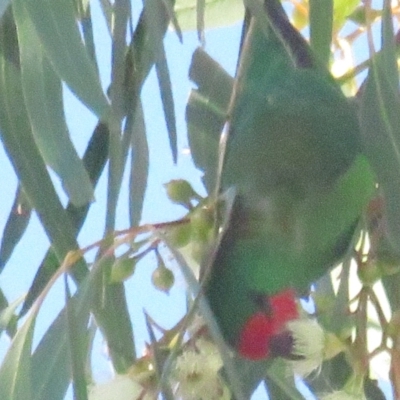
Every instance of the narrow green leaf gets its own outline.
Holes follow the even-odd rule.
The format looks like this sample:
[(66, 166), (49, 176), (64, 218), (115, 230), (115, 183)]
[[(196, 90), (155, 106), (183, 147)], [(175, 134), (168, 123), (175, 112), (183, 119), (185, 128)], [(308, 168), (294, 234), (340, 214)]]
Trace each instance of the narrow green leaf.
[[(349, 311), (349, 304), (350, 300), (349, 295), (349, 277), (351, 260), (351, 256), (343, 261), (340, 276), (340, 282), (337, 294), (335, 294), (333, 287), (331, 274), (325, 274), (315, 285), (315, 290), (313, 297), (317, 308), (318, 322), (327, 330), (333, 333), (340, 334), (352, 324), (353, 315)], [(355, 248), (351, 247), (351, 251)]]
[[(227, 26), (231, 25), (240, 21), (243, 19), (244, 11), (243, 0), (203, 0), (205, 4), (204, 13), (204, 25), (205, 29)], [(175, 5), (175, 11), (177, 19), (182, 30), (194, 30), (198, 28), (197, 17), (198, 15), (196, 10), (197, 0), (176, 0)]]
[(78, 20), (81, 21), (82, 21), (82, 19), (85, 14), (90, 7), (90, 0), (74, 0), (75, 7), (77, 12), (76, 12)]
[[(271, 360), (252, 361), (246, 360), (236, 355), (232, 361), (236, 371), (240, 371), (240, 382), (243, 398), (243, 400), (250, 399), (252, 395), (259, 385), (261, 381), (265, 378), (268, 365), (271, 363)], [(223, 369), (222, 374), (224, 378), (228, 378), (228, 374)], [(270, 398), (275, 399), (274, 396)]]
[(157, 377), (157, 382), (160, 382), (160, 391), (164, 400), (174, 400), (174, 396), (171, 389), (170, 385), (168, 381), (162, 378), (162, 373), (166, 358), (167, 354), (163, 348), (158, 345), (154, 331), (152, 326), (151, 319), (145, 311), (144, 313), (147, 331), (150, 339), (150, 345), (153, 356), (153, 360), (155, 369), (155, 373)]
[[(95, 187), (104, 169), (107, 159), (108, 153), (109, 131), (107, 125), (99, 122), (95, 129), (89, 142), (83, 158), (84, 165), (88, 172), (93, 185)], [(50, 248), (44, 258), (36, 273), (34, 280), (27, 294), (24, 304), (20, 313), (22, 317), (29, 309), (55, 272), (59, 268), (60, 262), (56, 256), (53, 248)], [(77, 236), (84, 222), (90, 206), (89, 204), (81, 207), (76, 207), (70, 202), (65, 210), (72, 223), (75, 237)]]
[(352, 368), (348, 363), (346, 354), (343, 351), (333, 358), (324, 362), (318, 374), (312, 376), (307, 379), (307, 383), (312, 389), (316, 396), (326, 393), (341, 390), (344, 386), (352, 373)]
[[(224, 370), (230, 385), (234, 398), (241, 400), (249, 399), (245, 394), (247, 388), (243, 386), (244, 382), (241, 379), (241, 375), (230, 350), (227, 346), (220, 331), (217, 323), (207, 301), (201, 293), (201, 287), (192, 270), (180, 252), (173, 247), (165, 236), (159, 233), (160, 238), (167, 246), (178, 265), (187, 283), (190, 295), (194, 298), (198, 305), (199, 309), (206, 321), (209, 327), (210, 333), (219, 349), (224, 366)], [(226, 203), (224, 212), (222, 216), (221, 233), (216, 241), (215, 248), (217, 248), (221, 239), (223, 233), (227, 226), (235, 196), (234, 190), (228, 190), (224, 195)], [(205, 274), (204, 278), (207, 279), (207, 273), (212, 261), (212, 255), (201, 267)]]
[(112, 17), (112, 5), (110, 1), (108, 0), (100, 0), (101, 9), (107, 25), (108, 31), (111, 35)]
[(400, 274), (398, 273), (394, 275), (383, 276), (382, 281), (383, 286), (384, 284), (385, 291), (389, 301), (392, 310), (399, 310), (400, 308), (400, 289), (399, 291), (400, 283)]
[(268, 391), (272, 399), (293, 400), (304, 400), (304, 398), (297, 389), (295, 385), (293, 376), (288, 373), (287, 366), (283, 359), (276, 359), (272, 364), (267, 370), (267, 375), (266, 380), (268, 388)]
[(55, 70), (66, 83), (77, 97), (100, 118), (108, 118), (109, 104), (102, 90), (99, 79), (96, 73), (95, 67), (90, 59), (81, 39), (78, 27), (75, 20), (74, 10), (72, 1), (68, 0), (61, 0), (57, 1), (47, 0), (24, 0), (24, 5), (35, 28), (46, 54), (53, 65)]
[(366, 152), (378, 178), (379, 189), (384, 195), (385, 200), (386, 222), (388, 230), (388, 237), (393, 247), (398, 248), (400, 241), (400, 115), (398, 111), (400, 107), (400, 97), (398, 87), (398, 75), (393, 31), (390, 10), (390, 1), (385, 1), (385, 8), (382, 26), (382, 51), (373, 57), (372, 64), (362, 96), (361, 102), (360, 119)]
[[(130, 125), (139, 101), (142, 86), (149, 73), (151, 68), (158, 59), (162, 47), (162, 43), (169, 21), (168, 15), (162, 2), (155, 0), (148, 0), (145, 3), (126, 56), (123, 86), (125, 95), (124, 102), (126, 107), (125, 114), (121, 116), (116, 113), (114, 108), (113, 119), (113, 132), (110, 143), (110, 159), (108, 196), (107, 206), (106, 229), (108, 231), (114, 229), (115, 212), (117, 200), (127, 153), (131, 132)], [(118, 127), (123, 116), (127, 116), (126, 126), (124, 132), (121, 143)]]
[(392, 88), (398, 92), (398, 85), (399, 81), (396, 48), (396, 40), (394, 32), (393, 19), (391, 8), (391, 2), (388, 0), (384, 0), (384, 5), (383, 9), (381, 33), (382, 43), (381, 54), (376, 61), (385, 72), (385, 74)]
[(204, 0), (197, 0), (196, 3), (196, 23), (198, 38), (200, 42), (204, 45), (204, 33), (205, 23), (204, 19), (205, 17), (205, 13), (206, 1)]
[(65, 313), (63, 311), (57, 318), (46, 333), (32, 357), (32, 395), (29, 399), (36, 400), (41, 400), (46, 398), (50, 398), (54, 400), (63, 400), (70, 382), (71, 376), (71, 371), (70, 358), (67, 334), (68, 330)]
[(33, 398), (33, 392), (31, 389), (31, 350), (34, 327), (36, 319), (36, 314), (32, 314), (18, 331), (14, 338), (0, 367), (0, 398), (10, 400), (24, 400)]
[(199, 93), (206, 98), (209, 98), (213, 106), (215, 106), (225, 113), (228, 111), (229, 104), (233, 88), (234, 80), (226, 71), (201, 48), (197, 48), (193, 55), (188, 77), (197, 85)]
[[(330, 331), (339, 334), (351, 324), (353, 317), (349, 311), (350, 297), (349, 299), (350, 279), (350, 269), (352, 261), (350, 257), (342, 263), (342, 270), (340, 276), (340, 283), (339, 287), (334, 304), (329, 325), (323, 325)], [(328, 277), (332, 280), (330, 276)]]
[(183, 43), (182, 31), (179, 25), (178, 19), (177, 19), (175, 10), (174, 9), (174, 5), (175, 1), (173, 0), (162, 0), (163, 3), (166, 9), (172, 25), (177, 35), (180, 42)]
[(115, 261), (113, 257), (105, 257), (101, 264), (104, 264), (103, 271), (100, 280), (95, 289), (95, 292), (91, 307), (96, 318), (96, 321), (107, 342), (111, 360), (115, 369), (119, 373), (126, 373), (128, 368), (132, 365), (136, 357), (134, 345), (134, 338), (131, 320), (128, 309), (124, 285), (121, 283), (110, 283), (111, 268)]
[[(365, 5), (365, 3), (361, 3), (361, 5), (354, 9), (354, 11), (349, 15), (348, 19), (364, 28), (366, 28), (368, 23), (373, 23), (378, 18), (382, 15), (382, 11), (380, 10), (371, 9), (370, 7)], [(367, 19), (367, 7), (368, 9), (368, 22)]]
[(143, 84), (151, 69), (157, 60), (163, 45), (163, 39), (169, 24), (168, 14), (163, 3), (156, 0), (146, 0), (132, 39), (126, 61), (126, 70), (125, 75), (126, 79), (125, 86), (127, 89), (128, 102), (129, 106), (135, 109), (136, 102)]
[(174, 102), (173, 98), (171, 81), (166, 57), (164, 46), (162, 46), (159, 57), (155, 64), (158, 81), (160, 90), (160, 94), (161, 98), (169, 137), (169, 141), (173, 157), (173, 160), (176, 165), (177, 159), (177, 139), (176, 122)]
[(334, 0), (334, 29), (337, 33), (343, 26), (347, 19), (353, 12), (360, 3), (360, 0)]
[[(0, 30), (0, 134), (9, 157), (31, 206), (35, 209), (42, 224), (51, 242), (59, 260), (63, 260), (67, 252), (78, 247), (77, 243), (72, 233), (72, 226), (56, 193), (43, 160), (39, 153), (33, 138), (27, 113), (24, 104), (20, 75), (18, 68), (18, 44), (16, 36), (16, 29), (10, 11), (3, 17)], [(71, 271), (75, 279), (80, 280), (86, 273), (84, 264), (81, 260)]]
[(2, 332), (9, 329), (10, 324), (12, 324), (14, 319), (16, 319), (16, 313), (15, 315), (16, 310), (21, 304), (23, 301), (25, 296), (22, 296), (17, 299), (10, 304), (0, 312), (0, 333), (4, 333)]
[[(199, 297), (199, 308), (208, 324), (211, 334), (220, 351), (226, 373), (233, 393), (237, 399), (244, 400), (247, 398), (243, 393), (244, 393), (240, 379), (240, 375), (232, 359), (230, 350), (228, 349), (220, 332), (218, 325), (208, 304), (204, 297)], [(200, 286), (195, 277), (193, 272), (179, 252), (166, 242), (167, 245), (183, 274), (193, 297), (196, 298), (199, 296), (201, 291)]]
[(114, 116), (118, 119), (118, 123), (120, 126), (122, 118), (126, 115), (127, 109), (127, 105), (125, 104), (124, 87), (124, 72), (125, 64), (124, 66), (127, 44), (126, 46), (127, 25), (131, 11), (129, 0), (116, 0), (114, 4), (114, 24), (112, 39), (112, 79), (110, 89), (110, 95)]
[(3, 232), (0, 248), (0, 273), (6, 264), (23, 235), (29, 223), (31, 214), (31, 208), (25, 195), (20, 186), (18, 186), (15, 196), (15, 198)]
[[(77, 292), (69, 301), (53, 322), (42, 338), (39, 344), (33, 353), (31, 361), (32, 365), (32, 395), (28, 398), (32, 400), (41, 400), (46, 399), (59, 400), (63, 400), (71, 379), (72, 364), (72, 357), (79, 357), (86, 358), (87, 346), (87, 327), (89, 315), (89, 311), (93, 297), (97, 289), (104, 267), (107, 266), (108, 260), (102, 258), (87, 276), (80, 286)], [(76, 346), (70, 339), (70, 327), (68, 318), (68, 312), (73, 312), (72, 316), (76, 335), (85, 337), (85, 345), (82, 345), (81, 339), (79, 339), (80, 345)], [(74, 356), (71, 352), (81, 352)]]
[(66, 306), (67, 330), (69, 351), (71, 362), (71, 368), (72, 384), (74, 396), (74, 400), (88, 400), (87, 385), (85, 377), (85, 361), (87, 357), (88, 332), (86, 328), (87, 324), (87, 316), (80, 321), (76, 318), (76, 311), (74, 305), (71, 301), (71, 294), (68, 281), (68, 277), (64, 273), (64, 279)]
[(224, 125), (226, 117), (212, 109), (208, 101), (197, 93), (197, 91), (192, 90), (188, 102), (186, 109), (186, 116), (189, 144), (193, 160), (195, 164), (204, 174), (203, 181), (208, 193), (212, 193), (215, 188), (217, 180), (217, 174), (219, 162), (219, 143), (220, 133)]
[(192, 90), (189, 99), (186, 110), (186, 118), (188, 129), (188, 138), (192, 157), (196, 167), (204, 172), (203, 181), (208, 192), (211, 193), (215, 189), (219, 160), (219, 145), (220, 135), (225, 122), (233, 87), (234, 79), (217, 63), (206, 53), (201, 49), (197, 49), (193, 55), (189, 73), (190, 79), (198, 86), (198, 90)]
[(64, 117), (61, 82), (44, 54), (41, 44), (34, 27), (23, 5), (23, 0), (14, 0), (13, 8), (17, 26), (21, 65), (22, 85), (25, 101), (35, 141), (44, 160), (58, 175), (68, 196), (73, 203), (78, 206), (91, 202), (93, 198), (93, 189), (86, 171), (70, 139), (67, 126)]
[(137, 226), (140, 222), (147, 183), (149, 170), (149, 150), (147, 140), (145, 123), (141, 103), (136, 112), (135, 122), (134, 120), (131, 148), (132, 146), (131, 163), (129, 186), (129, 208), (130, 226)]
[(56, 254), (54, 249), (50, 248), (45, 256), (36, 273), (32, 284), (28, 291), (27, 295), (21, 310), (19, 314), (21, 317), (27, 313), (42, 291), (59, 267), (61, 263)]
[(333, 12), (334, 4), (333, 0), (309, 0), (310, 35), (310, 45), (319, 60), (322, 64), (327, 66), (329, 63), (331, 51), (330, 50), (332, 38), (333, 20)]
[(109, 147), (109, 159), (108, 180), (107, 197), (106, 224), (105, 228), (106, 232), (110, 232), (115, 229), (115, 223), (116, 211), (127, 153), (122, 145), (121, 138), (122, 121), (128, 111), (127, 99), (125, 95), (127, 88), (125, 88), (125, 65), (124, 65), (126, 49), (127, 24), (130, 13), (130, 3), (126, 0), (117, 0), (114, 5), (114, 19), (112, 35), (112, 79), (109, 92), (112, 106), (112, 112), (109, 125), (111, 133)]
[(94, 39), (93, 32), (93, 28), (91, 14), (91, 10), (90, 3), (87, 1), (87, 5), (84, 10), (81, 20), (82, 32), (83, 38), (89, 57), (95, 66), (97, 75), (99, 75), (98, 66), (96, 56)]

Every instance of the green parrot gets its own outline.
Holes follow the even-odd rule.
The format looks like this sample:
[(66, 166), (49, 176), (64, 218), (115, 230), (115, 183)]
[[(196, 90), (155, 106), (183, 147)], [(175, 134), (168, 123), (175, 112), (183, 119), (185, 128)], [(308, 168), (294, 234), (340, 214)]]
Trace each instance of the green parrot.
[(265, 359), (271, 354), (272, 338), (283, 330), (286, 321), (297, 317), (295, 296), (308, 288), (334, 265), (347, 250), (360, 217), (375, 189), (375, 179), (361, 148), (358, 117), (354, 107), (325, 68), (315, 60), (309, 46), (288, 20), (279, 0), (265, 0), (264, 8), (265, 14), (252, 17), (243, 43), (230, 111), (220, 187), (222, 192), (233, 187), (236, 194), (229, 222), (217, 250), (204, 287), (205, 294), (225, 339), (242, 357), (253, 360)]

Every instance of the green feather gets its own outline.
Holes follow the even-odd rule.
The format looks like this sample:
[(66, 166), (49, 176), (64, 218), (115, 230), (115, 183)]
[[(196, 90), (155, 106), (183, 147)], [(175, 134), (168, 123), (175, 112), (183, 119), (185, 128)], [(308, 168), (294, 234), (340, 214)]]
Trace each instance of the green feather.
[[(206, 295), (227, 341), (235, 346), (240, 331), (247, 319), (260, 309), (254, 295), (271, 295), (289, 287), (303, 290), (320, 277), (337, 261), (347, 247), (357, 221), (375, 189), (374, 175), (361, 151), (357, 113), (326, 70), (315, 65), (310, 55), (306, 63), (303, 54), (309, 54), (309, 48), (299, 39), (304, 51), (299, 58), (283, 38), (293, 38), (293, 32), (288, 34), (288, 21), (278, 14), (279, 20), (264, 28), (253, 18), (244, 45), (236, 85), (221, 180), (222, 191), (234, 186), (237, 196), (230, 222), (219, 247), (205, 290)], [(270, 17), (276, 17), (269, 7)], [(313, 68), (298, 68), (305, 65)]]

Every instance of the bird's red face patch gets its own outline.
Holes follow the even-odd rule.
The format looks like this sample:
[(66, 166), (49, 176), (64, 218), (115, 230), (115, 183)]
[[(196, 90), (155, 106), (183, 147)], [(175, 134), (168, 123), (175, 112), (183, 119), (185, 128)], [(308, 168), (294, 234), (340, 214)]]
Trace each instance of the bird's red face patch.
[(240, 334), (238, 349), (239, 354), (245, 358), (252, 360), (260, 360), (268, 357), (270, 351), (269, 346), (271, 338), (283, 331), (287, 322), (299, 317), (298, 309), (294, 290), (288, 289), (268, 298), (269, 310), (262, 310), (252, 315), (246, 322)]
[(266, 314), (259, 312), (250, 317), (247, 321), (241, 333), (239, 343), (239, 354), (244, 357), (253, 360), (259, 360), (268, 356), (269, 352), (269, 342), (273, 335), (273, 325), (270, 318)]

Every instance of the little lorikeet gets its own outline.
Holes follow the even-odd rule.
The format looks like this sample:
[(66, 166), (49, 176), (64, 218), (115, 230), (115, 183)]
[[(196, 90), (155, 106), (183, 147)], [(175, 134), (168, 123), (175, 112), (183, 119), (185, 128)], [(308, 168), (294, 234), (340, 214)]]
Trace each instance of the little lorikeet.
[(300, 34), (292, 27), (278, 0), (265, 0), (264, 15), (252, 16), (241, 52), (228, 124), (229, 126), (221, 176), (221, 192), (234, 186), (236, 195), (228, 225), (224, 233), (205, 284), (205, 293), (225, 339), (243, 357), (254, 360), (265, 359), (270, 353), (269, 340), (283, 330), (286, 321), (297, 317), (295, 294), (305, 290), (332, 267), (347, 250), (359, 218), (375, 189), (375, 180), (368, 163), (361, 150), (358, 119), (356, 110), (326, 69), (314, 61), (311, 50)]

